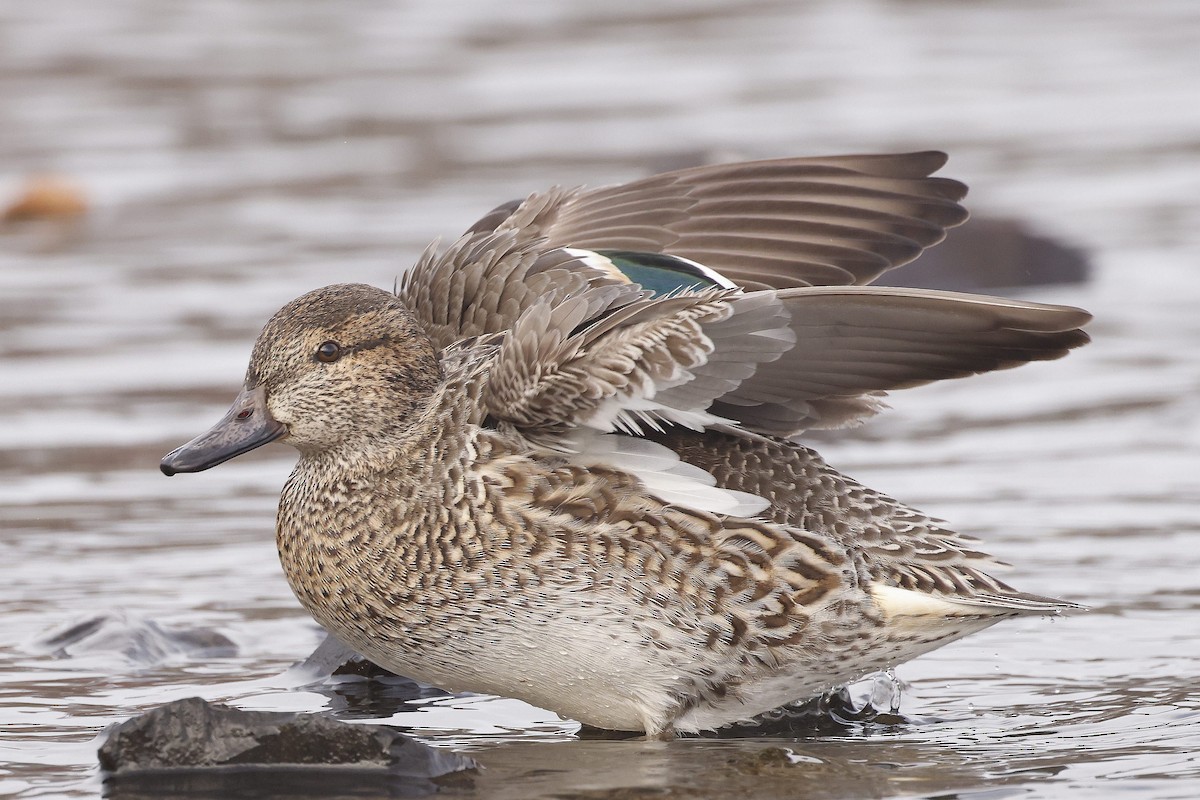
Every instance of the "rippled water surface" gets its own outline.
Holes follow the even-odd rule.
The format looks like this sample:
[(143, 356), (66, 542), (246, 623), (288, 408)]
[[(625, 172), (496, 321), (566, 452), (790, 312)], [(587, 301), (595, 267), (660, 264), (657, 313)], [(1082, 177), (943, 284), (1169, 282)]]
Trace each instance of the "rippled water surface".
[[(252, 709), (297, 709), (409, 725), (432, 741), (471, 750), (486, 767), (473, 792), (484, 797), (721, 796), (732, 782), (747, 797), (1194, 797), (1200, 794), (1200, 513), (1200, 55), (1200, 7), (1193, 2), (975, 3), (907, 1), (586, 3), (194, 2), (44, 0), (0, 5), (0, 200), (15, 197), (27, 175), (56, 172), (83, 188), (91, 208), (81, 219), (6, 223), (0, 230), (0, 793), (32, 798), (99, 794), (94, 737), (104, 726), (175, 698), (198, 695)], [(310, 691), (290, 667), (320, 640), (284, 583), (272, 545), (273, 508), (292, 456), (281, 446), (197, 476), (163, 479), (157, 458), (215, 421), (237, 389), (254, 334), (280, 304), (317, 285), (352, 280), (388, 286), (433, 236), (453, 236), (495, 203), (556, 183), (609, 183), (692, 158), (932, 148), (952, 152), (948, 174), (972, 184), (971, 207), (982, 215), (1014, 217), (1091, 254), (1092, 280), (1025, 295), (1084, 306), (1095, 312), (1094, 343), (1066, 360), (898, 394), (891, 413), (859, 430), (820, 438), (820, 449), (841, 469), (984, 538), (1021, 587), (1092, 605), (1087, 616), (1007, 623), (901, 667), (903, 725), (863, 724), (787, 740), (641, 742), (577, 739), (574, 725), (513, 701), (471, 697), (396, 705)], [(106, 624), (64, 652), (45, 637), (100, 614)], [(164, 648), (154, 630), (211, 631), (210, 639)], [(784, 764), (746, 760), (772, 745), (791, 750)], [(140, 648), (105, 635), (106, 630), (146, 633)]]

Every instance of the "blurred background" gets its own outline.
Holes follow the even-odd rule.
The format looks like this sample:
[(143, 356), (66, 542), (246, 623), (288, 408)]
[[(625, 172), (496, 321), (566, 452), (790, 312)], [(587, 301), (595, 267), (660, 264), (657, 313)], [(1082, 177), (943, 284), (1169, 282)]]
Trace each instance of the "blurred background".
[[(275, 502), (293, 456), (280, 446), (199, 476), (163, 479), (157, 458), (216, 421), (239, 386), (253, 336), (280, 304), (317, 285), (354, 280), (388, 287), (434, 237), (453, 238), (494, 204), (557, 184), (606, 184), (704, 160), (941, 148), (952, 155), (944, 174), (968, 182), (975, 220), (916, 283), (989, 288), (1093, 310), (1095, 343), (1063, 361), (898, 394), (891, 413), (863, 428), (815, 440), (834, 466), (985, 539), (987, 549), (1014, 563), (1013, 583), (1094, 606), (1085, 618), (1006, 624), (900, 668), (907, 725), (852, 727), (787, 745), (803, 756), (793, 774), (818, 796), (1091, 796), (1194, 797), (1200, 790), (1200, 700), (1194, 688), (1200, 579), (1200, 6), (1192, 0), (955, 2), (940, 0), (693, 0), (581, 2), (291, 1), (46, 0), (0, 5), (0, 732), (0, 794), (92, 797), (99, 789), (92, 738), (105, 725), (176, 697), (200, 694), (247, 708), (353, 711), (349, 700), (290, 688), (278, 675), (320, 640), (280, 575), (271, 535)], [(700, 779), (716, 762), (696, 746), (577, 741), (569, 724), (520, 705), (474, 698), (359, 710), (357, 717), (393, 719), (442, 744), (475, 748), (490, 769), (486, 796), (541, 797), (570, 789), (667, 791)], [(583, 765), (533, 779), (530, 768), (564, 758)]]

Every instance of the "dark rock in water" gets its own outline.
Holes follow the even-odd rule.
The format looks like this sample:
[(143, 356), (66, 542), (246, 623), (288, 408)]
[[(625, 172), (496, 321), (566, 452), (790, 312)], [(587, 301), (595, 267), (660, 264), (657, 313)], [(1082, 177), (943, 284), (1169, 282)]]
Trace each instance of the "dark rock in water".
[(1083, 251), (1032, 231), (1022, 222), (1005, 219), (973, 218), (963, 225), (949, 231), (946, 240), (926, 251), (914, 262), (884, 274), (876, 283), (883, 285), (942, 289), (958, 291), (986, 291), (1046, 285), (1083, 283), (1089, 278), (1089, 261)]
[(32, 643), (32, 648), (59, 658), (74, 657), (87, 654), (108, 653), (118, 654), (133, 663), (145, 666), (153, 665), (175, 656), (187, 656), (191, 658), (221, 658), (236, 655), (237, 648), (233, 641), (218, 632), (207, 629), (167, 629), (152, 621), (113, 612), (106, 612), (67, 624), (46, 634)]
[(870, 701), (856, 701), (845, 686), (816, 698), (787, 705), (760, 715), (752, 720), (728, 725), (717, 730), (701, 734), (701, 738), (738, 739), (754, 737), (787, 738), (810, 736), (860, 736), (868, 731), (898, 728), (910, 723), (909, 719), (899, 713), (898, 709), (881, 708)]
[(324, 694), (330, 698), (329, 708), (341, 718), (376, 718), (390, 716), (404, 709), (410, 700), (450, 696), (445, 691), (396, 674), (370, 661), (329, 634), (319, 647), (303, 662), (290, 669), (290, 674), (307, 681), (306, 690)]
[(194, 698), (176, 701), (110, 728), (99, 750), (100, 765), (107, 774), (108, 797), (163, 797), (202, 792), (218, 796), (288, 797), (418, 796), (435, 792), (439, 785), (433, 779), (476, 767), (473, 760), (455, 753), (432, 748), (389, 727), (357, 725), (309, 714), (244, 711)]

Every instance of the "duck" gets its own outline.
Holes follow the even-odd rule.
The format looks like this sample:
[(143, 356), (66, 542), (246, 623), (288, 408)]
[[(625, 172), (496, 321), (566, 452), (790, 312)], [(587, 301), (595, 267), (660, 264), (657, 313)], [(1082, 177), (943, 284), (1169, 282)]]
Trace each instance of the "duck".
[(1088, 312), (1073, 307), (941, 291), (868, 285), (885, 271), (909, 262), (966, 219), (963, 183), (933, 175), (947, 160), (938, 152), (764, 160), (696, 167), (602, 188), (555, 188), (495, 207), (448, 246), (431, 245), (391, 291), (353, 283), (317, 288), (288, 303), (269, 320), (254, 344), (242, 389), (219, 423), (161, 460), (164, 474), (199, 472), (273, 441), (289, 444), (300, 454), (280, 498), (275, 536), (283, 569), (300, 604), (334, 636), (381, 666), (445, 690), (516, 698), (592, 727), (661, 738), (713, 730), (831, 690), (1016, 616), (1065, 614), (1079, 605), (1015, 589), (993, 575), (1004, 565), (980, 550), (976, 539), (839, 472), (802, 441), (806, 431), (854, 425), (883, 409), (887, 391), (1057, 358), (1087, 342)]

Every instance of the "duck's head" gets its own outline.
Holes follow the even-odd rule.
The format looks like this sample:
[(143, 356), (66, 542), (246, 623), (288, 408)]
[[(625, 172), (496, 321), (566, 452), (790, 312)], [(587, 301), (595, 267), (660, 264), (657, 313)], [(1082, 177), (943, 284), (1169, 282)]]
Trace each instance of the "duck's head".
[(256, 341), (243, 388), (228, 412), (212, 429), (168, 454), (159, 465), (165, 474), (202, 471), (274, 440), (287, 442), (308, 455), (347, 447), (361, 449), (407, 427), (405, 422), (427, 405), (442, 377), (437, 351), (414, 317), (393, 294), (362, 284), (341, 284), (312, 291), (285, 305), (266, 325)]

